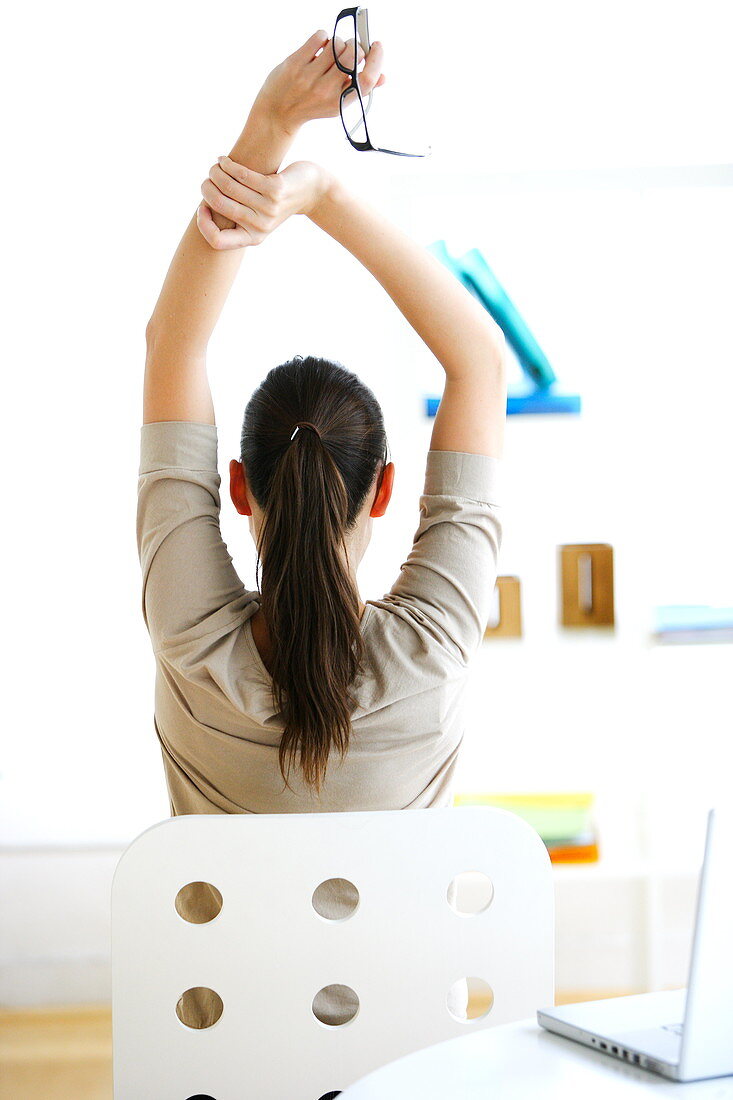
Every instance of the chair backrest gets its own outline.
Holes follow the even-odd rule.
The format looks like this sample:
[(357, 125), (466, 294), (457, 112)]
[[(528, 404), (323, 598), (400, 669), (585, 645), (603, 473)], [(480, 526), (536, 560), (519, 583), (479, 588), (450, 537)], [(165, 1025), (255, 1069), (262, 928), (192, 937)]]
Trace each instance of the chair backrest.
[[(242, 1100), (324, 1100), (384, 1063), (443, 1039), (532, 1016), (538, 1007), (554, 1003), (554, 893), (549, 856), (537, 833), (516, 815), (490, 807), (449, 807), (419, 810), (257, 815), (183, 815), (158, 823), (137, 837), (119, 859), (112, 886), (112, 1009), (115, 1100)], [(494, 995), (490, 1011), (481, 1017), (460, 1020), (448, 1009), (450, 988), (465, 978), (484, 980)], [(348, 1023), (328, 1024), (328, 1004), (343, 1004)], [(494, 888), (489, 905), (474, 888), (484, 875)], [(456, 877), (471, 873), (457, 891), (458, 908), (482, 909), (473, 915), (456, 911)], [(328, 908), (329, 881), (336, 882), (336, 907)]]

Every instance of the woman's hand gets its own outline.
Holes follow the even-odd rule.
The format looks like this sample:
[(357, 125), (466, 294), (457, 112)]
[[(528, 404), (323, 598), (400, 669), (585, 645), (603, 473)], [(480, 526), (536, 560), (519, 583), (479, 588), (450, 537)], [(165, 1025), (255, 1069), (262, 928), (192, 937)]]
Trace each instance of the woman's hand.
[[(269, 74), (256, 98), (253, 109), (264, 109), (273, 115), (285, 129), (293, 134), (301, 124), (313, 119), (339, 116), (340, 93), (349, 85), (349, 76), (341, 71), (334, 61), (332, 42), (324, 30), (318, 30), (297, 50), (282, 62)], [(373, 42), (359, 75), (359, 85), (364, 96), (385, 82), (382, 70), (384, 51), (380, 42)], [(340, 60), (345, 66), (353, 64), (354, 39), (345, 42), (336, 37), (333, 41)], [(357, 50), (359, 63), (366, 57), (360, 45)]]
[[(260, 244), (273, 230), (293, 214), (311, 214), (327, 194), (333, 177), (319, 165), (309, 161), (296, 161), (277, 174), (262, 175), (226, 157), (220, 157), (200, 187), (205, 200), (199, 205), (196, 215), (198, 228), (212, 248), (223, 251)], [(212, 210), (235, 222), (235, 228), (219, 229), (212, 217)]]
[[(319, 30), (269, 74), (255, 100), (243, 131), (230, 153), (238, 163), (252, 155), (258, 167), (273, 172), (281, 162), (300, 126), (310, 119), (331, 117), (339, 114), (340, 94), (350, 84), (348, 75), (340, 71), (334, 60), (334, 44), (340, 60), (345, 66), (354, 60), (354, 40), (329, 39), (325, 31)], [(235, 222), (215, 209), (204, 208), (199, 209), (196, 216), (199, 229), (213, 247), (223, 249), (236, 248), (260, 242), (243, 233), (237, 233)], [(363, 94), (367, 95), (384, 82), (385, 76), (381, 72), (383, 53), (381, 44), (377, 42), (372, 45), (366, 58), (362, 49), (357, 46), (357, 65), (364, 63), (359, 75), (359, 81)], [(221, 177), (212, 177), (215, 184), (222, 183)], [(233, 231), (222, 238), (227, 229)]]

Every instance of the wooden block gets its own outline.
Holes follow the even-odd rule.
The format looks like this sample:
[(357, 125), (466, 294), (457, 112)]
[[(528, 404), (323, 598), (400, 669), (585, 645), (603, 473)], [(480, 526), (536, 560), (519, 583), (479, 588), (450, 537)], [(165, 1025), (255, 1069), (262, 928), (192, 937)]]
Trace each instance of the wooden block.
[(498, 616), (494, 614), (485, 631), (484, 638), (505, 637), (522, 637), (521, 600), (521, 587), (519, 578), (515, 576), (498, 576), (496, 584), (496, 595), (498, 599)]
[(610, 544), (575, 544), (560, 546), (561, 615), (559, 620), (562, 626), (579, 627), (614, 626), (614, 606), (613, 549)]

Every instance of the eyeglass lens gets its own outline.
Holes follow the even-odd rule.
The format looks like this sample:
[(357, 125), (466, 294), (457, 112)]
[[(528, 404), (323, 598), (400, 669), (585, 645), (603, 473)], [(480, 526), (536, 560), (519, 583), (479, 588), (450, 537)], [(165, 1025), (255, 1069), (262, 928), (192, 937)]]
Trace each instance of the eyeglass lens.
[[(366, 55), (370, 48), (366, 11), (362, 9), (357, 15), (351, 14), (342, 17), (337, 21), (333, 37), (346, 44), (344, 48), (337, 58), (337, 64), (340, 69), (356, 75), (363, 69)], [(341, 98), (341, 115), (344, 128), (351, 139), (357, 142), (366, 142), (368, 138), (365, 121), (365, 116), (371, 104), (371, 94), (361, 99), (358, 90), (352, 87)]]
[[(345, 43), (346, 49), (335, 43), (336, 48), (343, 51), (337, 55), (337, 64), (341, 71), (349, 73), (362, 70), (365, 57), (369, 50), (369, 42), (366, 18), (366, 12), (361, 10), (358, 18), (353, 14), (342, 16), (337, 20), (334, 32), (334, 39), (340, 39), (341, 43)], [(355, 41), (357, 45), (357, 56), (355, 65), (354, 50)]]

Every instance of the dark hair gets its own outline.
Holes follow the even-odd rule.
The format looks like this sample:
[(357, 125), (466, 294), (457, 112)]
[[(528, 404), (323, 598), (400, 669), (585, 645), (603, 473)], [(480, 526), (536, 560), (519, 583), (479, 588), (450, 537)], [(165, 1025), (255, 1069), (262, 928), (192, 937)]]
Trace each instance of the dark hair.
[[(264, 516), (257, 546), (258, 564), (262, 563), (261, 608), (271, 636), (273, 699), (285, 722), (278, 759), (285, 784), (298, 749), (304, 780), (319, 792), (333, 745), (345, 756), (349, 743), (351, 715), (357, 704), (348, 691), (352, 681), (363, 669), (365, 655), (359, 616), (359, 593), (347, 568), (345, 535), (354, 527), (380, 466), (379, 487), (387, 460), (387, 440), (381, 408), (372, 391), (354, 374), (330, 359), (298, 356), (270, 370), (246, 406), (241, 437), (241, 458), (249, 487)], [(296, 424), (308, 421), (313, 427), (302, 426), (291, 440)]]

